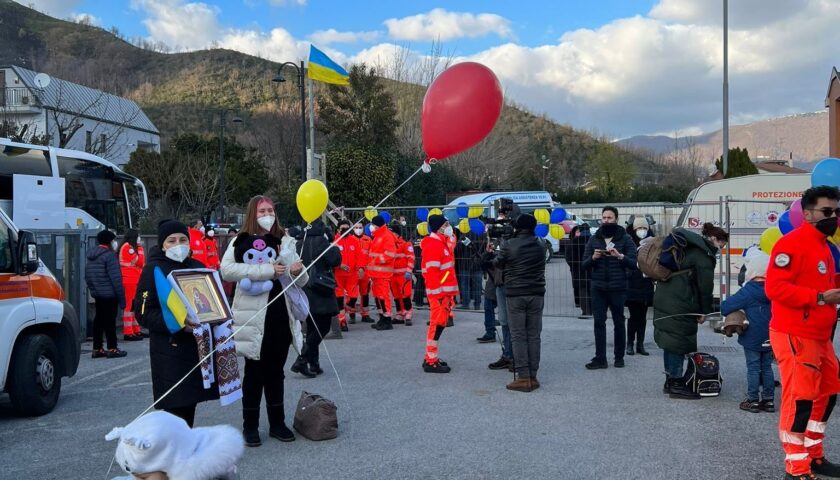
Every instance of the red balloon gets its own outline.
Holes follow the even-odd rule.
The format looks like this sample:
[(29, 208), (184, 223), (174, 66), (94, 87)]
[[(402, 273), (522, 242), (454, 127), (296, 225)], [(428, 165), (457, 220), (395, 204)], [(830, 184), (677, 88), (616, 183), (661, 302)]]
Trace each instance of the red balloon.
[(421, 120), (423, 147), (429, 159), (441, 160), (466, 150), (478, 143), (490, 133), (500, 116), (503, 104), (503, 96), (501, 86), (495, 74), (486, 66), (473, 62), (465, 62), (453, 66), (444, 71), (430, 86), (423, 101)]

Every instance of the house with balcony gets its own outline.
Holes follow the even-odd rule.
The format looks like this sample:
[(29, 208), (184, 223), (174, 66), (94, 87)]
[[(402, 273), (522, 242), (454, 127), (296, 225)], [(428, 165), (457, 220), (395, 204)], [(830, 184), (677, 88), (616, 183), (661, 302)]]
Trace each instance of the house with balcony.
[(100, 156), (120, 166), (125, 166), (134, 150), (160, 151), (160, 132), (134, 101), (16, 66), (0, 67), (0, 121), (15, 124), (19, 132), (23, 131), (28, 136), (45, 137), (48, 144), (52, 146), (84, 151)]

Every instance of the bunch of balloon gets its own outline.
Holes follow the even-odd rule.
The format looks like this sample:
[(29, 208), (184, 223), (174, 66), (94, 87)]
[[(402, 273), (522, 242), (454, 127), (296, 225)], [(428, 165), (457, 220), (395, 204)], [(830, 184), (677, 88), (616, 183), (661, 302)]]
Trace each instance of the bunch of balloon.
[(813, 187), (822, 186), (831, 186), (840, 188), (840, 159), (830, 157), (822, 160), (813, 168), (811, 176), (811, 184)]
[(299, 212), (303, 220), (307, 223), (311, 223), (322, 215), (326, 209), (329, 201), (328, 191), (326, 185), (321, 181), (314, 179), (309, 179), (300, 186), (296, 196), (296, 204)]
[(761, 250), (769, 255), (772, 253), (772, 249), (778, 241), (783, 235), (781, 229), (777, 226), (775, 227), (771, 227), (767, 229), (761, 234), (759, 244)]
[(429, 214), (430, 213), (428, 208), (422, 207), (417, 210), (417, 219), (421, 222), (427, 222)]
[(471, 218), (468, 220), (469, 224), (469, 229), (475, 234), (479, 236), (484, 235), (486, 231), (486, 226), (482, 221), (477, 218)]
[(441, 209), (437, 208), (432, 208), (434, 209), (429, 210), (429, 215), (443, 215), (443, 211)]
[(480, 205), (473, 205), (468, 208), (468, 215), (467, 215), (469, 219), (476, 219), (482, 216), (484, 212), (484, 207)]
[(419, 235), (423, 236), (427, 236), (429, 233), (429, 227), (427, 222), (425, 221), (424, 221), (420, 223), (419, 222), (416, 228)]
[(570, 229), (567, 230), (566, 223), (567, 212), (561, 208), (555, 208), (550, 212), (546, 209), (539, 209), (535, 210), (534, 215), (537, 220), (538, 224), (535, 234), (540, 237), (544, 237), (550, 234), (554, 238), (558, 240), (563, 239)]
[(467, 234), (471, 231), (469, 219), (465, 218), (462, 218), (459, 222), (457, 227), (459, 231), (463, 234)]
[(371, 221), (374, 217), (378, 215), (378, 211), (372, 206), (367, 206), (364, 212), (364, 214), (365, 218), (369, 221)]

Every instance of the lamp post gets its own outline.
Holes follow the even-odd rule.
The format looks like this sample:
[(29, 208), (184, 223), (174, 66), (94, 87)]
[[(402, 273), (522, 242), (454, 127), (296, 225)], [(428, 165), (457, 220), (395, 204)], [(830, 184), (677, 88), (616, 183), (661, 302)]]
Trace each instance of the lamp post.
[[(222, 223), (225, 217), (224, 213), (225, 205), (225, 169), (224, 146), (224, 135), (226, 123), (226, 115), (231, 110), (223, 110), (219, 111), (220, 117), (219, 156), (219, 161), (220, 167), (219, 174), (219, 217), (217, 223)], [(235, 115), (232, 120), (233, 123), (238, 124), (242, 123), (242, 119)]]
[(301, 147), (302, 154), (301, 161), (301, 174), (303, 182), (307, 180), (307, 159), (306, 136), (306, 128), (305, 105), (306, 101), (304, 87), (304, 63), (302, 60), (299, 66), (292, 62), (286, 62), (280, 65), (278, 73), (272, 78), (272, 82), (281, 83), (287, 81), (282, 72), (283, 68), (287, 66), (293, 67), (296, 71), (298, 79), (300, 99), (301, 121), (301, 136), (302, 134)]
[(542, 165), (541, 166), (543, 171), (542, 188), (544, 192), (546, 189), (546, 174), (550, 164), (551, 160), (547, 159), (546, 155), (543, 154), (541, 157), (542, 161)]

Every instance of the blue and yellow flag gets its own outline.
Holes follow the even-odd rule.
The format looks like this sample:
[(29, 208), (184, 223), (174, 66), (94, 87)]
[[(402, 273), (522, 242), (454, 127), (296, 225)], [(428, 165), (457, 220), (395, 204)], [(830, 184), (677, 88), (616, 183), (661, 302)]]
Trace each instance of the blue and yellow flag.
[(308, 76), (310, 79), (336, 85), (349, 85), (349, 74), (345, 69), (332, 60), (324, 53), (312, 45), (310, 45), (310, 52), (308, 70)]
[(165, 323), (171, 333), (177, 332), (185, 327), (187, 315), (187, 308), (172, 287), (169, 281), (159, 267), (155, 267), (154, 273), (155, 285), (162, 311)]

